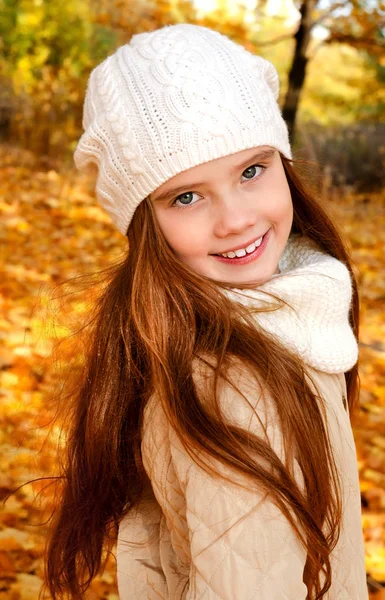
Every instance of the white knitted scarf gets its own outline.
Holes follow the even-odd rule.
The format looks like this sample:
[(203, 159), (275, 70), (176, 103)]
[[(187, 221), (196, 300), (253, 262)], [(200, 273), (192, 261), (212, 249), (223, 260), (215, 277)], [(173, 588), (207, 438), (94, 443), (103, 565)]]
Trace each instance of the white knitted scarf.
[(273, 311), (255, 313), (256, 320), (265, 330), (277, 336), (284, 345), (299, 355), (304, 363), (318, 370), (328, 373), (338, 373), (345, 372), (354, 366), (358, 357), (358, 345), (349, 322), (348, 317), (352, 294), (350, 274), (345, 265), (323, 251), (310, 239), (297, 234), (290, 236), (279, 263), (280, 273), (258, 288), (241, 290), (234, 288), (227, 293), (233, 300), (254, 308), (260, 308), (273, 301), (264, 292), (272, 293), (288, 303)]

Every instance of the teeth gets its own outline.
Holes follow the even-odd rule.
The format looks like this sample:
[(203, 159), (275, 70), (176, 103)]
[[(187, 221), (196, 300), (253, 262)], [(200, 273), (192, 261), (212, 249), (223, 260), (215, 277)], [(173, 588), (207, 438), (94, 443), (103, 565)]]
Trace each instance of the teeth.
[(246, 250), (244, 249), (238, 249), (240, 250), (235, 250), (235, 253), (237, 257), (241, 257), (246, 255)]
[(262, 235), (259, 239), (254, 242), (244, 249), (240, 249), (235, 251), (229, 251), (231, 252), (220, 254), (224, 257), (229, 258), (242, 257), (252, 252), (258, 247), (261, 245), (263, 236)]

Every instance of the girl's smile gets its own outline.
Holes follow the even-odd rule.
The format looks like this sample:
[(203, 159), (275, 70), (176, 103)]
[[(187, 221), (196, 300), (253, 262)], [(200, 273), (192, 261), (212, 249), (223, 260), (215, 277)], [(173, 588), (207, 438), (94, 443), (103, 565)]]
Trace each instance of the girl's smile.
[(259, 257), (263, 252), (268, 242), (269, 234), (271, 230), (270, 228), (266, 233), (250, 244), (248, 244), (243, 247), (231, 250), (224, 253), (214, 254), (213, 256), (218, 260), (237, 266), (247, 264)]
[(278, 150), (265, 146), (245, 150), (196, 166), (173, 177), (157, 189), (150, 197), (158, 223), (169, 245), (180, 259), (198, 273), (213, 280), (226, 282), (237, 285), (244, 284), (261, 285), (277, 272), (278, 262), (286, 245), (292, 227), (293, 211), (290, 191)]

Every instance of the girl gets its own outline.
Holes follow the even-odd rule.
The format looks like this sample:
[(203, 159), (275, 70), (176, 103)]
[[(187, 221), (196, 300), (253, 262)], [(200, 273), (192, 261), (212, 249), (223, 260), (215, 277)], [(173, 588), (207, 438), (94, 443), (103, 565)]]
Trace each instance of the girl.
[(367, 599), (356, 452), (349, 420), (357, 403), (358, 297), (350, 261), (336, 228), (297, 173), (291, 157), (287, 129), (277, 105), (278, 77), (273, 66), (216, 32), (184, 23), (137, 35), (91, 72), (84, 107), (84, 133), (74, 153), (78, 168), (93, 162), (98, 165), (97, 198), (128, 241), (127, 257), (116, 269), (97, 305), (89, 354), (75, 405), (73, 427), (69, 437), (63, 491), (48, 547), (46, 567), (48, 585), (53, 598), (81, 598), (100, 567), (104, 545), (117, 536), (117, 573), (120, 600), (165, 599), (246, 600)]

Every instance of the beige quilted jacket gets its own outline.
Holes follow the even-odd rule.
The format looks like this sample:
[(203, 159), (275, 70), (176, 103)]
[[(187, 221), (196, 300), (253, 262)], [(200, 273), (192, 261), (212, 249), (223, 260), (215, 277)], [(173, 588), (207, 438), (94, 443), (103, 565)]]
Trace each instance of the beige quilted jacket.
[[(147, 494), (138, 509), (123, 520), (119, 531), (117, 563), (120, 600), (170, 599), (235, 600), (305, 600), (308, 592), (302, 580), (306, 554), (289, 523), (276, 506), (256, 488), (249, 485), (249, 491), (210, 477), (191, 460), (167, 423), (159, 404), (154, 397), (146, 407), (142, 448), (144, 465), (149, 479)], [(344, 374), (330, 374), (308, 369), (326, 404), (329, 433), (343, 485), (343, 522), (339, 541), (332, 554), (333, 584), (325, 598), (332, 600), (367, 600), (359, 485), (355, 446), (345, 401), (346, 391)], [(231, 421), (264, 437), (263, 423), (273, 449), (283, 459), (282, 441), (276, 413), (270, 401), (259, 392), (257, 383), (244, 372), (237, 381), (253, 406), (248, 405), (234, 389), (224, 385), (221, 396), (224, 411)], [(299, 467), (296, 463), (293, 468), (298, 482), (303, 483)], [(254, 407), (262, 423), (255, 417)]]

